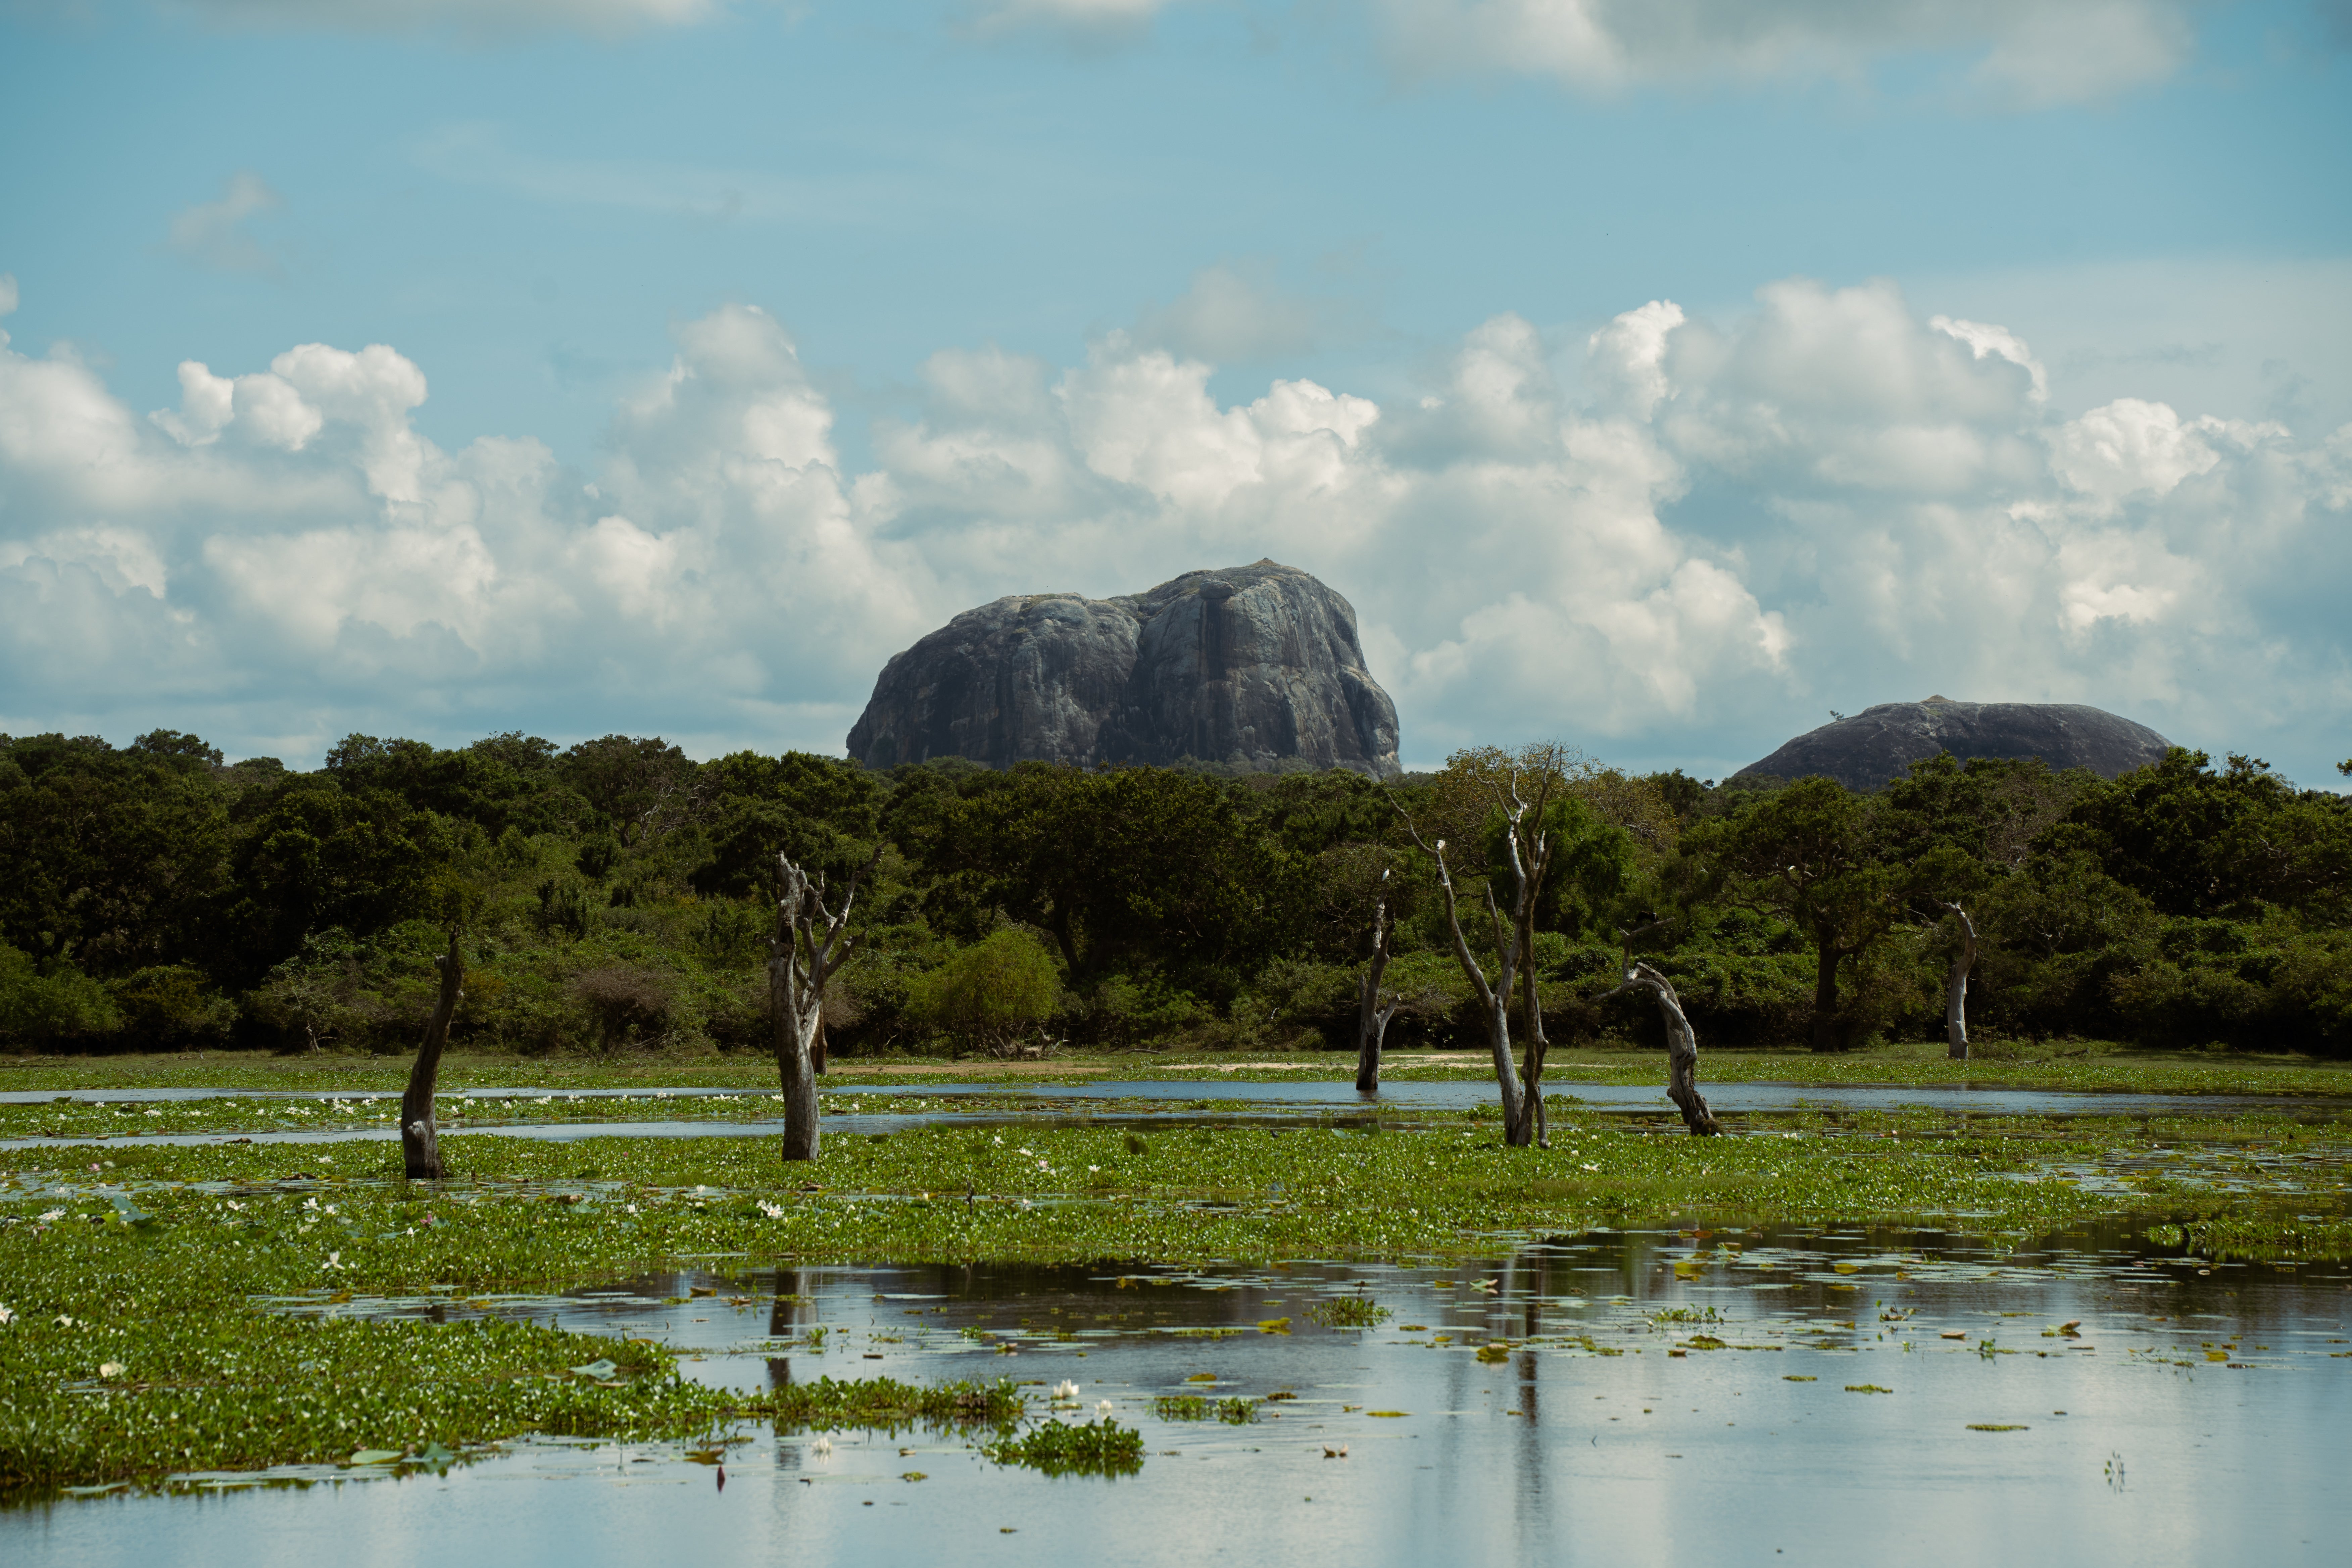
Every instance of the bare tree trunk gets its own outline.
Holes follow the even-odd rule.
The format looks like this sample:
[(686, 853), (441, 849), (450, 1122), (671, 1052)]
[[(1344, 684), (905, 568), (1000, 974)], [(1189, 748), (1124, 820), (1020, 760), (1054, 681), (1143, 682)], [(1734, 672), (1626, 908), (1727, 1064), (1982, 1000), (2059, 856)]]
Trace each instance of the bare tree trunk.
[(823, 1058), (822, 997), (828, 979), (848, 957), (855, 940), (844, 935), (860, 881), (879, 863), (879, 845), (866, 868), (852, 879), (838, 912), (826, 910), (821, 888), (786, 857), (779, 854), (778, 923), (769, 963), (771, 1012), (781, 1084), (786, 1109), (782, 1157), (788, 1162), (815, 1160), (821, 1145), (816, 1078)]
[(1825, 934), (1818, 937), (1816, 990), (1812, 1032), (1812, 1049), (1822, 1052), (1834, 1051), (1840, 1047), (1836, 989), (1836, 965), (1843, 954)]
[(1945, 905), (1958, 920), (1961, 939), (1950, 960), (1948, 980), (1947, 1016), (1948, 1057), (1951, 1059), (1968, 1059), (1970, 1054), (1966, 1020), (1966, 1000), (1969, 977), (1977, 952), (1977, 935), (1971, 921), (1958, 902)]
[(1520, 971), (1523, 1022), (1526, 1037), (1522, 1075), (1530, 1129), (1530, 1140), (1538, 1146), (1549, 1149), (1548, 1122), (1540, 1086), (1549, 1044), (1543, 1026), (1532, 961), (1532, 931), (1522, 932), (1527, 961)]
[(794, 939), (789, 935), (773, 945), (782, 952), (771, 961), (772, 1005), (781, 1086), (785, 1099), (785, 1125), (782, 1157), (788, 1162), (814, 1160), (819, 1155), (819, 1105), (812, 1050), (818, 1022), (801, 1004), (793, 952)]
[(1389, 961), (1386, 910), (1384, 899), (1375, 906), (1370, 959), (1360, 981), (1358, 1092), (1373, 1094), (1378, 1089), (1385, 1029), (1397, 1009), (1398, 1002), (1392, 998), (1385, 1007), (1381, 1005), (1381, 981)]
[(463, 965), (458, 948), (459, 929), (450, 929), (447, 952), (434, 962), (441, 973), (436, 1005), (402, 1099), (401, 1120), (404, 1175), (410, 1179), (441, 1180), (446, 1173), (438, 1146), (434, 1110), (438, 1069), (455, 1008), (462, 995)]
[(1663, 973), (1644, 963), (1632, 963), (1626, 969), (1623, 981), (1606, 995), (1613, 996), (1631, 989), (1651, 989), (1656, 994), (1667, 1037), (1670, 1068), (1669, 1096), (1679, 1109), (1689, 1131), (1695, 1135), (1718, 1134), (1723, 1131), (1696, 1087), (1697, 1049), (1695, 1033), (1683, 1010), (1672, 984)]

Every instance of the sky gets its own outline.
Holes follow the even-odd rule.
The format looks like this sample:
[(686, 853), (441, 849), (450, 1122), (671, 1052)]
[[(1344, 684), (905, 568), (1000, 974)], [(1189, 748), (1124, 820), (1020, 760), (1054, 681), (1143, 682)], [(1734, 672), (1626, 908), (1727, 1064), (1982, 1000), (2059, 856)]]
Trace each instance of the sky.
[(309, 767), (341, 735), (662, 734), (700, 757), (742, 748), (839, 752), (885, 659), (958, 612), (1009, 593), (1132, 594), (1186, 570), (1273, 558), (1317, 574), (1356, 606), (1371, 669), (1397, 701), (1409, 767), (1467, 744), (1559, 738), (1619, 765), (1721, 776), (1838, 713), (1921, 697), (2088, 703), (2330, 788), (2352, 731), (2352, 0), (0, 0), (0, 731), (135, 735), (162, 726)]

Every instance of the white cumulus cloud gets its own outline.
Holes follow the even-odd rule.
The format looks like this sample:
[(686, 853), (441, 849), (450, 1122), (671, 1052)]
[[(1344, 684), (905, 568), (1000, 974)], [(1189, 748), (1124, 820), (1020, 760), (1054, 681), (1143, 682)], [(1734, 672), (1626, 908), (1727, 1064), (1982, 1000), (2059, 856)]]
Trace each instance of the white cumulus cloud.
[(1489, 70), (1553, 78), (1577, 89), (1605, 92), (1654, 84), (1853, 78), (1892, 58), (1955, 52), (1972, 58), (1971, 76), (1979, 89), (2020, 108), (2094, 100), (2170, 76), (2187, 59), (2193, 43), (2185, 5), (2177, 0), (1370, 0), (1398, 69), (1408, 75)]
[(527, 434), (484, 436), (446, 451), (415, 428), (427, 374), (392, 346), (296, 345), (258, 366), (181, 365), (179, 405), (140, 417), (70, 353), (0, 358), (0, 729), (193, 727), (230, 747), (311, 756), (344, 727), (461, 739), (494, 728), (665, 732), (698, 744), (837, 747), (884, 659), (956, 612), (1008, 592), (1129, 593), (1188, 569), (1271, 556), (1317, 572), (1357, 605), (1374, 670), (1399, 700), (1409, 761), (1470, 742), (1559, 733), (1602, 753), (1726, 771), (1838, 709), (1923, 695), (2095, 702), (2195, 742), (2255, 748), (2288, 765), (2352, 710), (2341, 597), (2352, 579), (2352, 426), (2318, 437), (2128, 397), (2077, 412), (2054, 407), (2032, 346), (2000, 325), (1922, 314), (1889, 283), (1771, 282), (1737, 319), (1709, 320), (1657, 299), (1568, 338), (1507, 313), (1472, 328), (1410, 394), (1378, 398), (1292, 376), (1234, 402), (1212, 392), (1210, 361), (1135, 333), (1108, 332), (1065, 366), (987, 347), (934, 353), (911, 417), (875, 424), (868, 466), (845, 461), (835, 406), (777, 318), (747, 303), (680, 324), (674, 360), (616, 405), (596, 467), (575, 472)]

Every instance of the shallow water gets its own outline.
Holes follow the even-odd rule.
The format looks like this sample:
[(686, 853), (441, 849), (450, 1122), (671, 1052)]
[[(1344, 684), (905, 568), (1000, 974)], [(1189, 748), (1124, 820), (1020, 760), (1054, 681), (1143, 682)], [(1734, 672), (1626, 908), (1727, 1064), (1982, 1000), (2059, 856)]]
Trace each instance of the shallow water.
[[(1718, 1111), (1780, 1111), (1807, 1109), (1892, 1110), (1907, 1107), (1999, 1115), (2232, 1114), (2249, 1110), (2334, 1111), (2352, 1110), (2352, 1096), (2183, 1095), (2023, 1089), (1960, 1084), (1901, 1086), (1701, 1081), (1701, 1090)], [(1360, 1094), (1348, 1081), (1135, 1080), (1056, 1085), (975, 1081), (943, 1084), (877, 1084), (831, 1079), (821, 1085), (824, 1095), (925, 1098), (982, 1095), (1075, 1102), (1128, 1100), (1337, 1108), (1390, 1105), (1411, 1109), (1457, 1110), (1492, 1103), (1496, 1090), (1488, 1080), (1388, 1081), (1374, 1094)], [(72, 1102), (89, 1104), (166, 1104), (218, 1100), (365, 1103), (399, 1100), (398, 1090), (305, 1090), (205, 1088), (197, 1089), (100, 1089), (0, 1092), (0, 1106)], [(443, 1092), (442, 1101), (665, 1100), (764, 1100), (769, 1090), (686, 1087), (562, 1089), (484, 1087)], [(1655, 1084), (1547, 1079), (1546, 1097), (1567, 1096), (1587, 1110), (1673, 1114), (1662, 1077)]]
[[(1057, 1087), (996, 1083), (827, 1086), (825, 1129), (845, 1134), (876, 1134), (949, 1121), (996, 1126), (1084, 1119), (1144, 1126), (1150, 1119), (1265, 1126), (1310, 1118), (1337, 1121), (1374, 1110), (1462, 1110), (1492, 1104), (1494, 1087), (1475, 1081), (1393, 1082), (1367, 1096), (1343, 1082), (1285, 1083), (1139, 1080)], [(607, 1136), (683, 1138), (771, 1136), (781, 1133), (781, 1118), (764, 1113), (774, 1096), (757, 1091), (682, 1088), (567, 1090), (475, 1089), (441, 1097), (445, 1137), (480, 1133), (556, 1141)], [(1732, 1083), (1707, 1088), (1709, 1105), (1734, 1128), (1746, 1117), (1814, 1110), (1839, 1112), (1927, 1110), (1958, 1116), (2229, 1116), (2252, 1111), (2323, 1119), (2352, 1115), (2352, 1099), (2071, 1092), (1944, 1086), (1897, 1087)], [(260, 1128), (244, 1124), (219, 1131), (152, 1132), (135, 1128), (0, 1138), (0, 1151), (130, 1140), (162, 1144), (383, 1142), (397, 1136), (392, 1126)], [(367, 1106), (397, 1101), (395, 1094), (206, 1089), (0, 1093), (0, 1104), (182, 1104), (226, 1100), (253, 1104), (295, 1102)], [(466, 1124), (461, 1121), (467, 1104), (637, 1101), (742, 1105), (712, 1117)], [(1672, 1119), (1675, 1113), (1659, 1087), (1562, 1081), (1547, 1085), (1547, 1096), (1590, 1113)], [(970, 1110), (938, 1108), (938, 1102), (982, 1097), (991, 1102)], [(898, 1112), (888, 1107), (910, 1100), (930, 1102), (919, 1111)]]
[[(990, 1465), (955, 1434), (834, 1434), (829, 1455), (811, 1437), (756, 1430), (718, 1473), (667, 1446), (525, 1442), (444, 1475), (185, 1497), (111, 1495), (0, 1512), (0, 1552), (12, 1562), (244, 1563), (668, 1558), (1042, 1563), (1242, 1561), (1374, 1563), (1522, 1559), (1546, 1562), (2338, 1562), (2352, 1514), (2339, 1460), (2352, 1436), (2352, 1270), (2207, 1264), (2151, 1255), (2120, 1225), (2080, 1227), (2033, 1250), (2000, 1253), (1916, 1232), (1598, 1233), (1446, 1269), (1327, 1265), (1196, 1272), (1005, 1267), (749, 1269), (732, 1260), (562, 1297), (279, 1303), (281, 1310), (438, 1316), (498, 1313), (672, 1342), (691, 1376), (734, 1387), (821, 1374), (1019, 1378), (1043, 1415), (1046, 1386), (1066, 1377), (1144, 1434), (1150, 1457), (1134, 1478), (1053, 1479)], [(1158, 1420), (1151, 1400), (1185, 1392), (1255, 1399), (1281, 1390), (1251, 1426)], [(1308, 1317), (1316, 1301), (1363, 1292), (1397, 1314), (1376, 1330), (1324, 1330)]]

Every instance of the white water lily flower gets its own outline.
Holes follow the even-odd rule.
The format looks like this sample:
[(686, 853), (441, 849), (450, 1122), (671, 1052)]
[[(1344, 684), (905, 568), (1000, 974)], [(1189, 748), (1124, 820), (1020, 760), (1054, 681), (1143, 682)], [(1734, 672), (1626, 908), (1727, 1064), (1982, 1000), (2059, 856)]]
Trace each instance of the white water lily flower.
[(1599, 1172), (1601, 1167), (1594, 1163), (1584, 1163), (1580, 1168), (1588, 1172)]
[(55, 1321), (56, 1326), (69, 1327), (75, 1326), (75, 1321), (68, 1315), (60, 1314)]
[(633, 1204), (625, 1205), (625, 1212), (633, 1215), (638, 1213), (637, 1206)]
[(829, 1436), (820, 1436), (812, 1446), (812, 1452), (820, 1458), (828, 1458), (834, 1447)]
[(1047, 1161), (1040, 1158), (1037, 1162), (1037, 1168), (1042, 1172), (1050, 1172), (1051, 1168)]
[(101, 1364), (98, 1370), (99, 1376), (107, 1379), (121, 1377), (126, 1370), (122, 1363), (110, 1361)]
[(312, 1195), (307, 1198), (302, 1205), (303, 1209), (310, 1211), (316, 1211), (320, 1206), (316, 1196)]
[(992, 1136), (992, 1143), (996, 1146), (1002, 1146), (1003, 1141), (1002, 1136)]
[(340, 1263), (340, 1251), (331, 1251), (325, 1262), (322, 1267), (331, 1269), (336, 1269), (342, 1267)]
[(315, 1156), (320, 1164), (331, 1164), (335, 1163), (332, 1156), (322, 1154)]
[(1100, 1400), (1096, 1407), (1098, 1418), (1107, 1425), (1110, 1422), (1114, 1409), (1113, 1403), (1108, 1399)]
[(761, 1213), (771, 1219), (779, 1219), (783, 1216), (784, 1211), (782, 1206), (767, 1200), (758, 1200), (757, 1206)]
[(40, 1222), (44, 1224), (52, 1224), (64, 1217), (66, 1210), (58, 1209), (52, 1209), (42, 1214), (39, 1217)]
[(147, 1116), (153, 1117), (160, 1117), (163, 1113), (162, 1110), (154, 1109), (149, 1109), (144, 1112)]
[(1055, 1384), (1052, 1391), (1052, 1397), (1056, 1403), (1074, 1402), (1078, 1398), (1079, 1388), (1074, 1381), (1066, 1379)]

